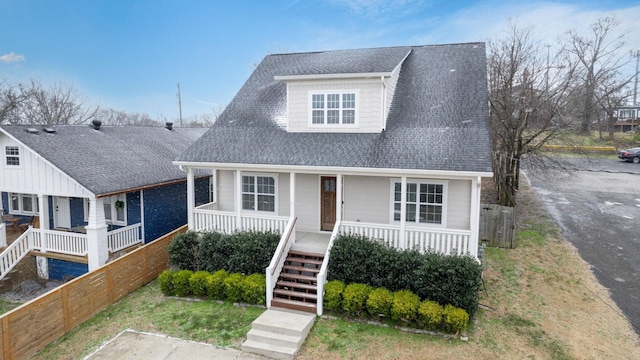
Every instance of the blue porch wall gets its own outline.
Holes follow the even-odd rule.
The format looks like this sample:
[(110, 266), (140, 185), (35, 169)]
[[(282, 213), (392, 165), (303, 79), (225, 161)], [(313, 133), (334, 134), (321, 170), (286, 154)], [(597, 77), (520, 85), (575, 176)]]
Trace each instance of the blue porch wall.
[(4, 192), (2, 192), (0, 193), (1, 197), (1, 201), (2, 205), (3, 213), (6, 214), (8, 213), (9, 206), (8, 201), (8, 193)]
[(87, 264), (71, 262), (57, 259), (48, 258), (49, 278), (51, 279), (63, 281), (80, 276), (88, 272), (88, 266)]

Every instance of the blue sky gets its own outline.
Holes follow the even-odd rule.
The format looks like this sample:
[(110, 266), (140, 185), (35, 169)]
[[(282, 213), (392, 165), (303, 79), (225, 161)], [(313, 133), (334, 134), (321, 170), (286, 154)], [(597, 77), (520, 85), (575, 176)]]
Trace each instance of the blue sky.
[(552, 43), (568, 29), (584, 30), (600, 16), (615, 15), (621, 23), (620, 30), (628, 31), (627, 50), (640, 49), (640, 5), (637, 1), (516, 1), (340, 0), (187, 1), (147, 0), (143, 1), (63, 0), (0, 0), (0, 79), (14, 82), (38, 79), (47, 84), (60, 81), (73, 84), (87, 102), (126, 111), (148, 113), (151, 117), (178, 118), (177, 83), (181, 88), (184, 116), (210, 113), (212, 108), (219, 110), (229, 102), (262, 58), (270, 53), (295, 52), (402, 45), (415, 45), (492, 40), (499, 36), (510, 18), (522, 25), (533, 25), (545, 42)]

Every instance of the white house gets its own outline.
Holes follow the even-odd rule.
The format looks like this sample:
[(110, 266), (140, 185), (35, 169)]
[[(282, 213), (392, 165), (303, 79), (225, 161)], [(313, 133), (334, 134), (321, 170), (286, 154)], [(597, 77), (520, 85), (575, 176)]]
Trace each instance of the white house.
[(282, 306), (322, 313), (322, 297), (330, 246), (337, 233), (344, 232), (364, 234), (402, 249), (414, 248), (452, 253), (466, 253), (477, 257), (481, 178), (492, 176), (489, 133), (485, 47), (483, 43), (396, 47), (268, 55), (259, 65), (213, 126), (174, 162), (187, 172), (189, 193), (193, 192), (194, 173), (203, 169), (214, 172), (215, 191), (212, 202), (198, 207), (191, 201), (189, 205), (189, 228), (195, 230), (215, 229), (226, 232), (251, 229), (281, 231), (282, 240), (267, 272), (267, 306)]

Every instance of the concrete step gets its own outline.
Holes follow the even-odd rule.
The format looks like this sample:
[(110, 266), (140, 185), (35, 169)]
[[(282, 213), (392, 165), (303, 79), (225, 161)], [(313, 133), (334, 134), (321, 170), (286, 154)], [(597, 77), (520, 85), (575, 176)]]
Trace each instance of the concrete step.
[(242, 351), (261, 355), (277, 359), (294, 359), (295, 355), (306, 338), (316, 318), (315, 314), (310, 314), (287, 310), (286, 311), (272, 308), (266, 311), (257, 318), (252, 324), (252, 328), (247, 335), (247, 339), (242, 345)]
[(252, 340), (246, 340), (242, 345), (242, 351), (245, 352), (262, 355), (273, 359), (292, 360), (299, 349), (292, 347), (287, 347), (268, 344)]
[(274, 310), (275, 309), (269, 309), (259, 316), (252, 324), (252, 328), (264, 331), (275, 332), (273, 333), (279, 334), (306, 337), (315, 320), (315, 314)]
[(247, 340), (250, 340), (278, 346), (288, 347), (299, 348), (304, 340), (302, 337), (289, 335), (277, 334), (269, 331), (265, 331), (256, 329), (251, 329), (247, 335)]

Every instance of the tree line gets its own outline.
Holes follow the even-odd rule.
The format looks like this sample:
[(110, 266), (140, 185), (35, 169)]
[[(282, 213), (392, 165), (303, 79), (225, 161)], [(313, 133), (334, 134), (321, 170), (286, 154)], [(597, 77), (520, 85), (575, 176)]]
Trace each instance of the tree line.
[[(58, 82), (48, 86), (43, 85), (41, 81), (33, 79), (25, 83), (14, 83), (4, 80), (0, 80), (0, 124), (27, 125), (70, 125), (87, 124), (99, 119), (104, 125), (127, 126), (163, 126), (165, 122), (172, 121), (159, 114), (155, 119), (146, 113), (130, 112), (92, 105), (82, 97), (74, 86), (63, 82)], [(217, 113), (213, 111), (209, 114), (195, 115), (184, 119), (185, 126), (196, 127), (210, 127), (217, 117)]]

